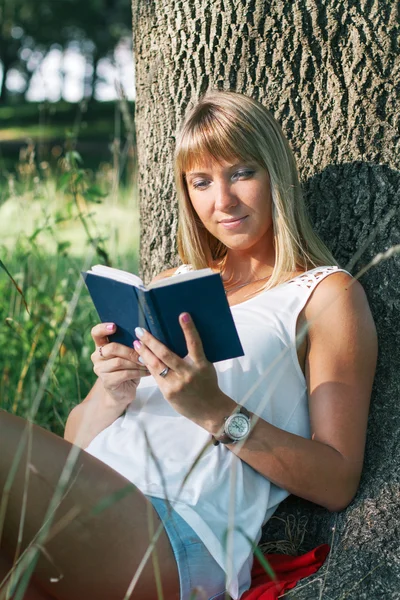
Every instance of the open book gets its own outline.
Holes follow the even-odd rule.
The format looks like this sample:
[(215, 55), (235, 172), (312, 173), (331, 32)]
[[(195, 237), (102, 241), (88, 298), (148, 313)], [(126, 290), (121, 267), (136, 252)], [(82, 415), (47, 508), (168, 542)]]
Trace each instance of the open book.
[(134, 330), (138, 326), (145, 328), (170, 349), (182, 358), (187, 355), (186, 342), (178, 318), (182, 312), (189, 312), (200, 335), (207, 359), (211, 362), (215, 362), (244, 355), (225, 293), (221, 277), (210, 269), (195, 270), (154, 282), (146, 287), (138, 276), (124, 271), (100, 265), (96, 265), (82, 274), (101, 321), (115, 323), (117, 327), (116, 333), (109, 336), (110, 341), (121, 343), (131, 347), (135, 338)]

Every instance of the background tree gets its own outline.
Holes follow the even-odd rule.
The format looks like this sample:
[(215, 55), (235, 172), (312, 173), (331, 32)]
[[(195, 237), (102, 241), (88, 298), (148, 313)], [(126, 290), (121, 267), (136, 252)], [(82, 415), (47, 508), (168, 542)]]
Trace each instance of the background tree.
[[(17, 68), (25, 79), (28, 86), (31, 73), (27, 66), (28, 58), (36, 48), (37, 58), (44, 55), (49, 46), (50, 40), (54, 41), (54, 35), (57, 30), (54, 25), (53, 13), (49, 8), (49, 2), (42, 0), (33, 3), (28, 0), (0, 0), (0, 58), (2, 69), (2, 80), (0, 86), (0, 103), (4, 103), (8, 96), (6, 84), (8, 74), (11, 68)], [(24, 60), (24, 50), (26, 51)], [(48, 37), (51, 32), (51, 38)]]
[(63, 25), (64, 34), (69, 42), (74, 41), (79, 47), (86, 61), (85, 91), (83, 95), (91, 100), (94, 96), (97, 78), (97, 67), (100, 59), (107, 57), (111, 59), (114, 50), (120, 40), (131, 36), (131, 12), (129, 0), (87, 0), (83, 3), (79, 0), (60, 0), (57, 7), (58, 19)]
[(111, 57), (119, 41), (130, 36), (131, 13), (129, 0), (65, 0), (34, 0), (0, 0), (0, 58), (3, 74), (0, 90), (0, 102), (5, 103), (9, 96), (6, 84), (8, 74), (11, 68), (16, 68), (25, 80), (25, 86), (21, 93), (22, 96), (27, 90), (32, 76), (50, 50), (55, 47), (65, 50), (72, 42), (86, 59), (85, 97), (91, 99), (94, 95), (99, 60), (106, 57)]
[[(136, 77), (136, 119), (141, 207), (141, 273), (148, 281), (154, 273), (179, 263), (176, 252), (177, 210), (171, 162), (176, 132), (187, 108), (208, 88), (222, 88), (247, 93), (265, 104), (278, 119), (296, 155), (311, 216), (316, 228), (342, 265), (356, 274), (378, 254), (400, 242), (399, 219), (400, 148), (398, 126), (399, 75), (398, 20), (397, 7), (389, 0), (367, 2), (352, 0), (301, 0), (294, 2), (251, 0), (197, 0), (176, 2), (171, 0), (132, 0)], [(398, 336), (400, 303), (398, 299), (399, 259), (397, 255), (366, 271), (360, 280), (367, 291), (379, 332), (380, 354), (369, 426), (365, 468), (358, 496), (346, 511), (337, 515), (291, 498), (277, 511), (282, 520), (272, 518), (263, 536), (269, 541), (286, 539), (286, 548), (295, 551), (328, 541), (333, 545), (329, 565), (306, 587), (294, 591), (296, 598), (362, 599), (399, 598), (400, 580), (399, 532), (400, 514), (400, 454), (398, 440), (400, 425), (398, 366), (400, 362)], [(309, 521), (303, 541), (304, 527), (290, 542), (282, 524), (289, 524), (291, 513), (297, 526)]]

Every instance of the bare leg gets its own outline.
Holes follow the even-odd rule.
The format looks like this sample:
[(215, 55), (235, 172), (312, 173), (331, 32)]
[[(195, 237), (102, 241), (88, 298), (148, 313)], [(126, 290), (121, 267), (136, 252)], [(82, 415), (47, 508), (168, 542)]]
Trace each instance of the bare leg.
[[(54, 597), (49, 595), (43, 591), (41, 591), (32, 583), (31, 583), (26, 593), (25, 592), (24, 600), (54, 600)], [(0, 583), (8, 574), (12, 568), (12, 562), (6, 559), (6, 557), (0, 554)], [(2, 588), (0, 588), (0, 594), (3, 592)], [(7, 588), (4, 586), (4, 590)]]
[[(61, 530), (45, 544), (45, 553), (41, 553), (33, 579), (45, 592), (60, 600), (123, 600), (129, 584), (149, 545), (149, 515), (157, 528), (159, 522), (158, 516), (151, 505), (139, 490), (129, 493), (96, 516), (89, 514), (101, 498), (108, 497), (127, 486), (127, 480), (95, 458), (82, 451), (79, 456), (72, 477), (73, 484), (57, 510), (55, 519), (58, 523), (73, 510), (79, 510), (79, 514), (73, 519), (63, 523)], [(31, 461), (34, 469), (29, 478), (27, 510), (22, 549), (28, 545), (42, 526), (44, 517), (71, 448), (71, 444), (39, 427), (34, 426)], [(8, 504), (1, 545), (0, 554), (12, 559), (14, 555), (20, 519), (25, 477), (26, 452), (13, 483)], [(3, 488), (17, 447), (26, 425), (24, 420), (0, 411), (0, 495)], [(179, 581), (176, 563), (166, 534), (163, 530), (158, 540), (156, 547), (164, 600), (179, 600)], [(141, 575), (131, 597), (140, 600), (156, 600), (158, 596), (153, 562), (150, 557)], [(56, 583), (49, 581), (61, 574), (62, 578)]]

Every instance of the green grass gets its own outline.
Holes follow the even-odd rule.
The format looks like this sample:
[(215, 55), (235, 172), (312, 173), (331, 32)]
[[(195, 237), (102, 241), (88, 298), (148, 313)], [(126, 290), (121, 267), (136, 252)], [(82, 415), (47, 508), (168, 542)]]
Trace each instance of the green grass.
[[(45, 141), (65, 137), (69, 131), (68, 127), (61, 125), (48, 125), (44, 126), (38, 125), (31, 125), (27, 128), (19, 126), (3, 128), (0, 132), (0, 142), (30, 139)], [(99, 120), (90, 128), (83, 126), (82, 129), (86, 134), (92, 138), (102, 138), (110, 132), (110, 122), (106, 120)]]
[[(54, 178), (42, 185), (38, 196), (38, 191), (27, 191), (21, 195), (13, 195), (0, 206), (0, 238), (3, 251), (6, 249), (10, 258), (15, 262), (14, 249), (17, 255), (18, 244), (23, 244), (26, 249), (39, 247), (48, 256), (56, 255), (60, 246), (68, 247), (68, 256), (78, 258), (84, 257), (90, 246), (76, 210), (72, 212), (64, 193), (58, 190)], [(125, 254), (137, 248), (139, 237), (138, 212), (135, 192), (133, 187), (120, 189), (116, 201), (108, 196), (99, 204), (93, 203), (85, 207), (85, 217), (95, 237), (105, 239), (114, 263), (123, 268), (126, 263), (132, 264)]]
[(72, 407), (83, 399), (95, 381), (90, 358), (94, 346), (89, 331), (99, 320), (85, 287), (83, 287), (77, 306), (59, 349), (56, 342), (67, 316), (75, 289), (81, 278), (80, 271), (94, 264), (108, 262), (117, 267), (137, 272), (137, 254), (139, 242), (138, 208), (135, 185), (123, 186), (119, 183), (121, 158), (102, 166), (97, 172), (86, 170), (76, 152), (70, 151), (61, 156), (56, 171), (47, 166), (38, 164), (32, 146), (15, 167), (15, 175), (2, 180), (0, 191), (0, 259), (14, 280), (10, 279), (4, 268), (0, 268), (0, 348), (0, 408), (25, 417), (29, 414), (51, 356), (57, 350), (35, 420), (39, 424), (62, 436), (67, 417)]
[(52, 168), (69, 137), (77, 138), (78, 150), (85, 154), (85, 164), (96, 170), (100, 167), (100, 163), (110, 161), (110, 147), (116, 138), (123, 142), (130, 137), (131, 147), (134, 148), (134, 129), (133, 125), (134, 103), (122, 101), (116, 102), (91, 102), (88, 106), (85, 102), (75, 103), (60, 102), (54, 103), (28, 103), (17, 105), (0, 106), (0, 171), (13, 173), (18, 162), (21, 148), (30, 141), (34, 142), (38, 161), (50, 161)]
[[(85, 102), (77, 103), (70, 103), (62, 101), (55, 103), (28, 103), (13, 105), (0, 106), (0, 112), (1, 134), (10, 130), (20, 130), (22, 139), (33, 137), (38, 133), (47, 136), (56, 128), (64, 136), (64, 132), (73, 128), (74, 124), (79, 121), (85, 125), (80, 130), (80, 140), (97, 135), (100, 123), (103, 130), (99, 135), (104, 135), (104, 131), (112, 137), (115, 132), (115, 115), (118, 110), (118, 102), (91, 102), (88, 106)], [(129, 101), (128, 106), (133, 115), (134, 103)], [(125, 127), (122, 123), (122, 132)]]

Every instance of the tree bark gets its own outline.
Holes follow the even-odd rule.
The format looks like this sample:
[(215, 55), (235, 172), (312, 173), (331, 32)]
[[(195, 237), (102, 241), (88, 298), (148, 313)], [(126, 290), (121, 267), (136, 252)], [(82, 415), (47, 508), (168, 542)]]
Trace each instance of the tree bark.
[(0, 104), (5, 104), (7, 100), (8, 92), (6, 84), (7, 75), (11, 65), (6, 62), (8, 61), (3, 60), (2, 63), (2, 80), (0, 86)]
[(95, 100), (95, 98), (96, 86), (98, 81), (98, 77), (97, 70), (98, 64), (101, 58), (97, 51), (95, 50), (93, 54), (92, 61), (92, 69), (93, 69), (91, 77), (90, 90), (90, 95), (88, 94), (90, 103), (91, 102)]
[[(133, 0), (133, 23), (136, 70), (136, 123), (138, 150), (141, 232), (141, 271), (146, 280), (164, 268), (178, 264), (176, 252), (177, 210), (172, 168), (175, 135), (186, 109), (207, 89), (220, 88), (241, 91), (265, 103), (279, 121), (295, 152), (311, 217), (318, 232), (342, 264), (355, 274), (379, 253), (400, 242), (399, 210), (400, 200), (400, 152), (398, 110), (400, 79), (398, 14), (396, 4), (388, 0), (326, 0), (300, 0), (295, 3), (279, 1), (233, 0)], [(317, 576), (308, 586), (294, 592), (295, 598), (400, 598), (400, 557), (398, 549), (400, 514), (400, 412), (398, 402), (400, 391), (399, 299), (398, 290), (400, 260), (398, 254), (368, 270), (360, 280), (366, 289), (378, 328), (380, 353), (368, 434), (365, 469), (358, 496), (346, 511), (337, 516), (301, 501), (290, 499), (278, 511), (284, 521), (271, 519), (263, 540), (279, 541), (288, 536), (282, 524), (293, 522), (297, 530), (308, 519), (304, 542), (300, 531), (293, 551), (327, 541), (332, 543), (331, 561), (322, 578)]]

